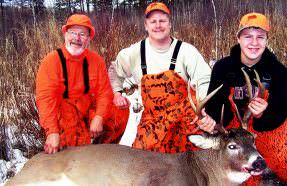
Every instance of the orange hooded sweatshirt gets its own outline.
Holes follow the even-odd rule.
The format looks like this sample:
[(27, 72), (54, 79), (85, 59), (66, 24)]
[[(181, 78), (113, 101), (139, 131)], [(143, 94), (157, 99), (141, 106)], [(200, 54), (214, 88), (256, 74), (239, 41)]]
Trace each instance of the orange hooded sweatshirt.
[[(95, 52), (86, 49), (80, 56), (74, 57), (67, 51), (65, 47), (61, 47), (66, 60), (68, 83), (68, 94), (69, 98), (65, 100), (71, 101), (76, 104), (77, 109), (82, 113), (88, 113), (89, 122), (96, 115), (102, 116), (105, 120), (108, 116), (108, 112), (112, 104), (113, 95), (104, 60)], [(44, 129), (47, 136), (52, 133), (59, 133), (58, 115), (66, 104), (62, 104), (64, 100), (63, 96), (65, 89), (62, 65), (57, 51), (53, 51), (44, 58), (39, 68), (36, 79), (36, 103), (39, 111), (40, 123)], [(85, 96), (84, 93), (83, 63), (85, 57), (87, 58), (88, 64), (89, 85), (90, 87), (89, 91)], [(92, 101), (96, 104), (92, 107), (90, 106)]]

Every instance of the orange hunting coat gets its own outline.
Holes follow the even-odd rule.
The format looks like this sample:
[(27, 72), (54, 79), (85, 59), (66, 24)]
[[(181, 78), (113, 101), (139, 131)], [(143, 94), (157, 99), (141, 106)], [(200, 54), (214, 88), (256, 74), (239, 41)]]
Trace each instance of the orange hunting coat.
[[(91, 143), (89, 128), (90, 121), (97, 115), (104, 117), (104, 125), (110, 122), (114, 122), (116, 118), (110, 119), (113, 110), (112, 103), (113, 95), (108, 76), (104, 60), (98, 54), (87, 49), (79, 56), (75, 57), (69, 54), (65, 47), (61, 48), (66, 61), (68, 85), (68, 98), (64, 100), (63, 95), (66, 88), (64, 82), (63, 70), (60, 58), (56, 50), (48, 54), (43, 60), (38, 71), (36, 81), (36, 103), (39, 111), (40, 125), (44, 128), (46, 136), (52, 133), (60, 133), (60, 146), (72, 146)], [(85, 84), (84, 86), (83, 63), (85, 56), (88, 63), (89, 89), (88, 94), (84, 94)], [(124, 130), (128, 115), (128, 111), (123, 111), (120, 116), (124, 118), (122, 122), (124, 125), (123, 130)]]

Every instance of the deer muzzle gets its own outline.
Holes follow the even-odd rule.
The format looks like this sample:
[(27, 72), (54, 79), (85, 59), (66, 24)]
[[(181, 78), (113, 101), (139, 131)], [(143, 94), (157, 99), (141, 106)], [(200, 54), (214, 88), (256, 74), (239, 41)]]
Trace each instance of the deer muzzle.
[(253, 175), (258, 175), (262, 174), (262, 173), (267, 167), (265, 160), (261, 157), (258, 157), (252, 164), (250, 168), (247, 169), (250, 174)]

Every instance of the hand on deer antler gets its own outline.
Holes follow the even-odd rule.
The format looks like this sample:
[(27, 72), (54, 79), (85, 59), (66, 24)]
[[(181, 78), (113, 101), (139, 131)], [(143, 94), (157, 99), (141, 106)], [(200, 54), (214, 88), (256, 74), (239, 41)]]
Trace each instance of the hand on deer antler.
[(205, 111), (205, 109), (203, 109), (202, 108), (201, 113), (203, 117), (202, 116), (200, 120), (199, 117), (200, 116), (196, 116), (191, 123), (192, 124), (196, 124), (197, 126), (194, 130), (193, 132), (195, 132), (199, 130), (200, 129), (206, 132), (213, 134), (214, 130), (215, 130), (216, 122), (216, 121), (212, 119), (213, 118), (209, 116)]
[(266, 109), (268, 105), (268, 104), (264, 99), (257, 97), (256, 97), (249, 103), (248, 107), (250, 110), (253, 116), (253, 117), (258, 118), (260, 118), (261, 117), (263, 113)]
[(203, 116), (197, 123), (200, 129), (204, 131), (209, 133), (213, 133), (216, 123), (217, 122), (205, 112), (205, 109), (202, 109), (201, 112), (202, 116)]
[(188, 82), (188, 98), (190, 102), (192, 108), (196, 114), (197, 115), (194, 119), (192, 123), (197, 123), (198, 126), (195, 128), (193, 132), (195, 132), (199, 129), (200, 129), (206, 132), (213, 134), (216, 125), (216, 121), (205, 112), (205, 110), (204, 106), (209, 99), (216, 94), (216, 92), (224, 85), (221, 85), (209, 94), (201, 101), (198, 99), (198, 95), (196, 98), (197, 98), (197, 105), (195, 105), (192, 99), (190, 91), (190, 85)]

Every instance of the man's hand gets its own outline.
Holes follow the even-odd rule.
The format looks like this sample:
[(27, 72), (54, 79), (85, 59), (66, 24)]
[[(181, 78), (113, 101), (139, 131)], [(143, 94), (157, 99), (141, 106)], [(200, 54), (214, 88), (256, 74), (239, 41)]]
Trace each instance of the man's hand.
[(125, 97), (120, 94), (122, 93), (117, 92), (115, 94), (114, 92), (113, 104), (115, 105), (120, 109), (124, 109), (129, 108), (130, 104), (130, 101)]
[(92, 138), (95, 138), (101, 135), (103, 131), (103, 118), (100, 116), (96, 115), (92, 120), (90, 126), (90, 134)]
[(207, 115), (204, 108), (203, 110), (202, 108), (201, 113), (204, 117), (197, 121), (197, 123), (200, 129), (204, 131), (209, 133), (213, 133), (216, 123), (216, 121), (211, 118), (208, 114)]
[(58, 133), (52, 133), (48, 135), (45, 143), (44, 148), (45, 153), (50, 154), (51, 154), (55, 153), (59, 151), (59, 146), (60, 138)]
[(264, 99), (257, 97), (255, 97), (250, 103), (248, 106), (248, 107), (250, 110), (252, 114), (255, 118), (259, 118), (261, 117), (263, 113), (266, 109), (268, 105), (268, 104)]

